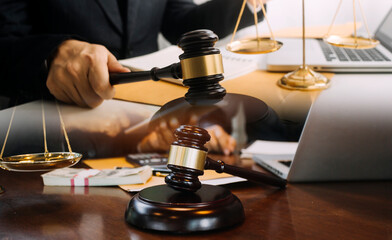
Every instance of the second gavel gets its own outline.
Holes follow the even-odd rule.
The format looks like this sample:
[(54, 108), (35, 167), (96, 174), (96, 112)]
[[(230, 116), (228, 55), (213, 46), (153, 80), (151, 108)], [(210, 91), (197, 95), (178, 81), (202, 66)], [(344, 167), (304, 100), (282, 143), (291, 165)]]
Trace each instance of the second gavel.
[(237, 176), (256, 182), (267, 184), (281, 188), (286, 188), (286, 180), (282, 179), (259, 172), (246, 169), (226, 164), (222, 160), (215, 161), (207, 156), (208, 149), (203, 145), (210, 140), (210, 136), (206, 130), (199, 127), (188, 125), (182, 125), (174, 133), (176, 140), (172, 143), (168, 159), (167, 167), (173, 171), (165, 178), (165, 182), (171, 187), (177, 190), (193, 192), (197, 191), (201, 186), (198, 176), (203, 175), (205, 169), (212, 169), (219, 173), (225, 172)]
[(190, 87), (184, 98), (191, 103), (199, 99), (221, 99), (225, 96), (226, 92), (224, 88), (219, 83), (223, 78), (223, 68), (222, 57), (219, 49), (214, 47), (219, 38), (211, 30), (196, 30), (183, 34), (179, 41), (178, 46), (185, 52), (179, 56), (180, 62), (161, 68), (154, 67), (149, 71), (145, 71), (125, 73), (111, 73), (109, 79), (112, 85), (150, 80), (157, 81), (161, 79), (168, 78), (183, 79), (183, 85)]

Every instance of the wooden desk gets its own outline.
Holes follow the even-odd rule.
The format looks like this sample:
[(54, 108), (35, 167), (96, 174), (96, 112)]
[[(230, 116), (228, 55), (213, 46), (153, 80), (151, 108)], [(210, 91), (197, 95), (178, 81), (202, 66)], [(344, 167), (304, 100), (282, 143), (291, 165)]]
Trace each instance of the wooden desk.
[(0, 170), (0, 184), (5, 188), (6, 192), (0, 195), (0, 239), (90, 239), (94, 240), (109, 239), (231, 239), (353, 239), (392, 239), (392, 182), (323, 183), (317, 184), (301, 184), (289, 185), (287, 189), (282, 191), (266, 186), (256, 185), (248, 182), (226, 186), (237, 195), (244, 205), (246, 218), (245, 223), (231, 229), (212, 232), (188, 235), (171, 235), (166, 233), (144, 232), (128, 225), (124, 220), (124, 212), (128, 203), (132, 196), (116, 187), (93, 187), (89, 188), (53, 187), (44, 187), (39, 173), (19, 173)]

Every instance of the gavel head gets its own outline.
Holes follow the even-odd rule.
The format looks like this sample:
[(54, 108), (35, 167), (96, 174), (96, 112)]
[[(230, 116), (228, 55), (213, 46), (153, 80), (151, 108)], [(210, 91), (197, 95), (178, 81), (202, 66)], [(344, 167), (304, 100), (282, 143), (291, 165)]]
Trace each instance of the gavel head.
[(179, 41), (178, 46), (185, 52), (179, 56), (182, 72), (183, 84), (189, 87), (188, 91), (185, 95), (185, 99), (192, 104), (207, 102), (216, 102), (222, 100), (227, 91), (219, 84), (219, 81), (223, 80), (223, 68), (222, 57), (219, 49), (214, 47), (215, 43), (219, 40), (216, 34), (209, 30), (196, 30), (183, 34)]
[(177, 190), (184, 191), (189, 191), (193, 192), (198, 190), (201, 186), (198, 176), (203, 175), (205, 163), (207, 156), (208, 149), (203, 145), (210, 140), (210, 136), (205, 129), (194, 126), (186, 125), (182, 125), (174, 133), (176, 140), (172, 143), (168, 159), (168, 163), (167, 167), (173, 171), (165, 178), (165, 182), (171, 187)]

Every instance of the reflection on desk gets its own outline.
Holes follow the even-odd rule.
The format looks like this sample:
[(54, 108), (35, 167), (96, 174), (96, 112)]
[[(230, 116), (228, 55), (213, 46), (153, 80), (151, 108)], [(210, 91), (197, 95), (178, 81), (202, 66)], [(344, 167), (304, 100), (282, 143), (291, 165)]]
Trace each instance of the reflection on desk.
[[(103, 102), (99, 107), (92, 109), (82, 108), (77, 106), (60, 103), (60, 109), (71, 146), (73, 151), (83, 154), (84, 158), (112, 156), (123, 156), (130, 152), (135, 151), (136, 143), (146, 134), (149, 119), (160, 107), (115, 100), (109, 100)], [(15, 115), (4, 152), (4, 156), (8, 156), (20, 154), (44, 152), (43, 127), (41, 101), (35, 101), (29, 103), (17, 106), (15, 110)], [(44, 105), (47, 139), (47, 147), (50, 152), (61, 152), (68, 148), (60, 125), (59, 115), (54, 101), (45, 101)], [(13, 108), (11, 108), (0, 111), (0, 139), (5, 139)], [(127, 131), (131, 126), (140, 125), (139, 127), (131, 131)]]
[[(275, 110), (281, 119), (296, 122), (304, 122), (310, 106), (314, 100), (318, 95), (320, 91), (293, 91), (281, 88), (277, 86), (277, 82), (285, 73), (271, 73), (259, 70), (230, 80), (222, 82), (222, 86), (230, 93), (236, 93), (251, 96), (262, 100), (268, 105)], [(142, 82), (115, 86), (116, 90), (115, 97), (119, 99), (158, 105), (162, 105), (176, 98), (183, 97), (186, 92), (186, 88), (181, 86), (165, 82), (146, 81)], [(331, 79), (333, 74), (329, 73), (324, 75)], [(148, 94), (143, 90), (149, 89)]]
[[(389, 202), (392, 198), (392, 182), (365, 182), (343, 183), (307, 184), (289, 185), (285, 192), (263, 185), (258, 185), (247, 182), (226, 186), (240, 199), (244, 206), (246, 219), (242, 225), (220, 231), (182, 236), (156, 232), (144, 232), (126, 224), (124, 217), (125, 208), (132, 196), (116, 187), (92, 187), (88, 188), (56, 187), (44, 187), (39, 173), (24, 173), (8, 172), (0, 170), (0, 183), (5, 187), (6, 192), (0, 196), (0, 239), (137, 239), (211, 239), (331, 239), (390, 239), (392, 235), (392, 206)], [(252, 167), (261, 170), (256, 166)]]

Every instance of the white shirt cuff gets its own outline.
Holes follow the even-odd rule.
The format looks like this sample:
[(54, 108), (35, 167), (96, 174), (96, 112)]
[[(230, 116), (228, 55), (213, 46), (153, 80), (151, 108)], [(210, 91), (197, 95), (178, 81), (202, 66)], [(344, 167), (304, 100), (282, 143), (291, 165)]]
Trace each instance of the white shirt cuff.
[[(247, 2), (247, 5), (249, 9), (252, 13), (254, 12), (254, 8), (253, 4), (252, 4), (249, 2)], [(260, 3), (257, 3), (256, 12), (257, 14), (262, 8), (262, 7)]]

